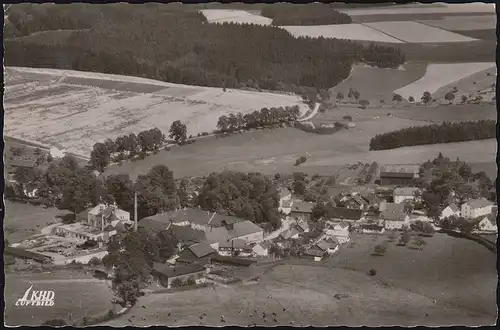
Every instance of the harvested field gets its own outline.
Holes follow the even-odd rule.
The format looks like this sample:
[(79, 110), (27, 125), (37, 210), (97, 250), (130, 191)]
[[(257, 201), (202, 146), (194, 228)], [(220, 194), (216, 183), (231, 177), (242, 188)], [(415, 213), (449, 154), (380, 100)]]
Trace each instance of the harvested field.
[[(305, 113), (306, 107), (297, 96), (274, 93), (263, 93), (229, 89), (224, 93), (222, 89), (205, 87), (172, 84), (141, 78), (83, 72), (45, 69), (7, 68), (8, 75), (6, 84), (5, 113), (5, 134), (16, 137), (39, 141), (45, 144), (61, 143), (70, 152), (88, 154), (95, 142), (125, 134), (136, 133), (156, 126), (166, 133), (173, 121), (180, 120), (187, 125), (188, 133), (194, 135), (215, 130), (219, 115), (239, 112), (246, 113), (266, 107), (300, 105)], [(11, 80), (18, 81), (13, 85), (9, 84)]]
[[(86, 316), (91, 316), (102, 313), (112, 308), (111, 300), (113, 296), (108, 284), (104, 281), (96, 281), (92, 283), (75, 279), (76, 274), (62, 271), (55, 274), (24, 273), (6, 274), (5, 279), (5, 324), (9, 326), (40, 326), (44, 321), (54, 319), (63, 319), (70, 324), (74, 321), (80, 320)], [(33, 290), (50, 290), (55, 292), (55, 307), (21, 307), (15, 306), (15, 302), (23, 296), (25, 291), (33, 284)], [(71, 282), (58, 282), (57, 279), (62, 279), (71, 280)], [(72, 321), (68, 319), (71, 312), (72, 316)], [(48, 281), (36, 282), (43, 279)], [(86, 276), (90, 279), (90, 275)]]
[(338, 85), (331, 89), (332, 100), (335, 99), (338, 92), (342, 92), (344, 96), (344, 101), (348, 101), (347, 97), (350, 88), (352, 88), (360, 93), (360, 98), (367, 100), (373, 105), (379, 104), (380, 100), (384, 100), (387, 105), (392, 102), (393, 91), (411, 83), (423, 77), (425, 73), (427, 65), (426, 63), (409, 63), (398, 69), (386, 69), (363, 66), (358, 66), (353, 69), (349, 77)]
[[(473, 315), (465, 309), (441, 303), (433, 304), (432, 299), (417, 295), (402, 289), (386, 287), (362, 273), (336, 268), (290, 265), (283, 265), (275, 268), (254, 284), (211, 287), (179, 293), (163, 294), (153, 294), (141, 298), (140, 302), (127, 315), (103, 324), (110, 326), (123, 326), (127, 325), (142, 326), (154, 325), (177, 326), (199, 325), (214, 326), (231, 325), (250, 326), (254, 324), (260, 326), (290, 325), (299, 326), (318, 326), (337, 325), (356, 326), (362, 324), (368, 326), (395, 325), (436, 325), (449, 324), (449, 320), (453, 320), (455, 324), (491, 324), (490, 319), (482, 315)], [(347, 293), (347, 297), (342, 299), (334, 298), (335, 294)], [(262, 312), (266, 313), (266, 317), (262, 317)], [(222, 314), (225, 322), (221, 322)]]
[(442, 29), (452, 31), (460, 31), (483, 30), (491, 30), (495, 29), (496, 24), (497, 20), (496, 15), (481, 15), (477, 16), (445, 16), (441, 19), (437, 20), (420, 20), (417, 22), (431, 26)]
[(266, 17), (243, 10), (207, 9), (209, 10), (201, 10), (201, 12), (206, 18), (209, 23), (228, 23), (247, 24), (270, 25), (273, 20)]
[(364, 40), (374, 42), (401, 43), (404, 42), (386, 34), (361, 24), (342, 24), (338, 25), (328, 25), (306, 26), (282, 26), (282, 28), (286, 30), (296, 37), (307, 37), (316, 38), (320, 37), (341, 39), (358, 40)]
[(416, 22), (408, 21), (393, 21), (389, 22), (381, 22), (365, 23), (364, 25), (386, 34), (404, 42), (413, 43), (435, 43), (458, 42), (466, 42), (475, 41), (476, 39), (471, 38), (427, 25)]
[(493, 4), (478, 3), (456, 4), (443, 4), (445, 6), (436, 6), (428, 7), (420, 5), (417, 5), (413, 7), (397, 6), (392, 6), (388, 8), (351, 9), (342, 9), (341, 11), (351, 16), (378, 15), (389, 15), (412, 14), (436, 14), (441, 13), (445, 14), (458, 13), (488, 13), (495, 14), (495, 5)]
[(483, 40), (492, 41), (496, 42), (497, 40), (496, 29), (488, 29), (484, 30), (479, 30), (459, 31), (454, 31), (456, 32), (463, 35), (474, 38)]
[(401, 95), (405, 98), (412, 96), (418, 101), (425, 91), (428, 91), (432, 94), (442, 87), (481, 71), (489, 69), (497, 65), (493, 62), (479, 62), (477, 63), (460, 63), (438, 64), (429, 64), (425, 74), (422, 78), (408, 85), (393, 91)]
[[(496, 267), (496, 255), (477, 243), (466, 239), (451, 237), (445, 234), (436, 233), (432, 238), (424, 238), (426, 245), (420, 250), (398, 246), (394, 243), (389, 243), (388, 249), (384, 256), (371, 256), (374, 246), (388, 240), (388, 234), (380, 235), (355, 235), (351, 238), (351, 242), (342, 247), (338, 253), (325, 262), (329, 265), (333, 265), (365, 272), (372, 268), (377, 270), (377, 277), (396, 287), (406, 289), (413, 293), (420, 294), (436, 300), (464, 307), (471, 314), (484, 314), (485, 319), (491, 321), (483, 324), (492, 324), (496, 318), (496, 288), (497, 284)], [(474, 283), (473, 288), (469, 283)], [(444, 321), (443, 325), (449, 323)]]
[(50, 223), (55, 221), (59, 221), (58, 217), (62, 217), (71, 214), (69, 211), (59, 210), (55, 208), (49, 208), (45, 209), (41, 206), (36, 206), (29, 204), (19, 203), (5, 200), (5, 213), (3, 225), (4, 233), (4, 237), (8, 240), (10, 244), (19, 242), (31, 236), (41, 233), (41, 229), (45, 227)]

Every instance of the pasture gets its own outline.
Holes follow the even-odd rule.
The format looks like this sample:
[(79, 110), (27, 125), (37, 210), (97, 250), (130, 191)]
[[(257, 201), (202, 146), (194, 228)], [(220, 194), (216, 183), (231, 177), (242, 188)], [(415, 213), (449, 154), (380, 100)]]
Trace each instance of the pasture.
[[(7, 273), (5, 276), (5, 288), (4, 292), (5, 308), (5, 324), (8, 326), (40, 326), (44, 321), (54, 319), (63, 319), (69, 324), (75, 321), (81, 321), (83, 317), (88, 317), (105, 312), (113, 307), (111, 303), (113, 296), (108, 284), (104, 281), (92, 279), (91, 275), (84, 276), (75, 272), (61, 271), (55, 271), (56, 273), (47, 274), (39, 273)], [(51, 307), (23, 307), (15, 306), (16, 300), (22, 298), (26, 290), (33, 284), (33, 290), (50, 290), (55, 292), (55, 306)]]
[[(434, 237), (424, 238), (426, 245), (420, 250), (411, 248), (412, 243), (407, 247), (398, 246), (394, 243), (389, 243), (387, 251), (384, 256), (375, 256), (371, 255), (375, 246), (387, 240), (389, 234), (377, 235), (368, 235), (356, 234), (351, 238), (351, 242), (344, 245), (337, 254), (327, 260), (326, 264), (366, 272), (372, 268), (377, 270), (377, 276), (390, 285), (443, 302), (463, 307), (473, 314), (484, 314), (485, 319), (491, 320), (487, 324), (492, 324), (496, 319), (496, 288), (497, 284), (496, 267), (496, 255), (478, 243), (466, 239), (451, 237), (444, 234), (435, 233)], [(446, 320), (443, 324), (449, 324)]]
[(489, 69), (497, 65), (493, 62), (478, 62), (476, 63), (459, 63), (437, 64), (429, 64), (425, 74), (422, 78), (394, 91), (396, 93), (407, 99), (411, 96), (418, 100), (426, 90), (432, 94), (442, 87), (453, 83), (459, 80), (467, 77), (475, 73)]
[(53, 208), (49, 208), (45, 209), (41, 206), (37, 206), (5, 200), (5, 209), (3, 225), (4, 237), (8, 240), (10, 244), (19, 242), (31, 236), (41, 233), (41, 229), (47, 226), (54, 221), (59, 221), (59, 218), (72, 213), (68, 211), (60, 210)]
[(266, 17), (243, 10), (221, 9), (207, 9), (200, 11), (206, 18), (209, 23), (228, 23), (247, 24), (270, 25), (273, 20)]
[[(232, 325), (247, 326), (281, 326), (285, 325), (304, 326), (321, 326), (336, 325), (357, 326), (361, 325), (371, 326), (394, 325), (410, 326), (415, 325), (436, 325), (449, 324), (451, 319), (456, 324), (492, 324), (491, 318), (478, 314), (473, 314), (465, 309), (439, 302), (434, 305), (432, 299), (394, 287), (386, 287), (363, 273), (337, 268), (294, 265), (279, 265), (253, 283), (242, 283), (229, 286), (217, 286), (176, 293), (162, 294), (153, 294), (142, 297), (137, 305), (126, 315), (103, 324), (109, 326), (124, 326), (128, 325), (141, 326), (155, 325), (174, 326), (193, 326), (197, 325), (214, 326)], [(345, 299), (335, 299), (335, 294), (349, 294)], [(225, 322), (221, 322), (222, 315)]]
[(470, 15), (468, 16), (445, 16), (441, 19), (437, 20), (420, 20), (417, 22), (431, 26), (442, 29), (452, 31), (460, 31), (483, 30), (487, 30), (494, 29), (496, 25), (496, 15), (484, 15), (474, 16)]
[(396, 15), (407, 14), (460, 14), (483, 13), (495, 14), (495, 4), (478, 3), (454, 4), (437, 3), (429, 6), (415, 5), (417, 6), (408, 6), (404, 5), (398, 6), (392, 6), (384, 8), (371, 8), (341, 9), (340, 11), (352, 16), (388, 15)]
[(365, 23), (364, 25), (381, 32), (401, 41), (411, 43), (437, 43), (460, 42), (466, 42), (475, 41), (475, 39), (451, 32), (416, 22), (408, 21), (387, 21), (385, 22), (381, 22)]
[(135, 133), (155, 127), (167, 133), (172, 121), (180, 120), (187, 125), (188, 135), (196, 135), (203, 132), (210, 132), (216, 128), (218, 117), (224, 114), (240, 112), (246, 113), (266, 107), (300, 105), (304, 113), (306, 107), (298, 96), (273, 93), (263, 93), (229, 89), (225, 92), (219, 88), (214, 88), (172, 84), (142, 78), (71, 71), (45, 69), (7, 68), (5, 107), (5, 134), (12, 136), (39, 141), (47, 144), (60, 143), (70, 152), (88, 154), (94, 143), (125, 134)]
[(456, 31), (456, 32), (466, 36), (487, 41), (492, 41), (496, 42), (497, 40), (496, 29), (486, 29), (484, 30), (476, 30), (460, 31)]

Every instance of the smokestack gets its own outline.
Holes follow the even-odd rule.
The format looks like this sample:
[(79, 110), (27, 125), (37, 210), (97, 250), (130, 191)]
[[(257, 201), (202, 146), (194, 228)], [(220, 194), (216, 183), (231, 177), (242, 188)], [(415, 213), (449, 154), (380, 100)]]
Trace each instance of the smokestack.
[(134, 231), (138, 232), (137, 231), (138, 224), (137, 213), (137, 194), (138, 193), (134, 192)]

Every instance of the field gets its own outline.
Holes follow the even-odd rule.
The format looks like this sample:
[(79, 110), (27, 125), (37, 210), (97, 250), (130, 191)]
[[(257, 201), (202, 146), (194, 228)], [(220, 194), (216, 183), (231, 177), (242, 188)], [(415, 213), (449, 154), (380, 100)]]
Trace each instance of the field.
[(340, 92), (344, 94), (344, 101), (348, 101), (347, 97), (350, 88), (357, 90), (360, 94), (360, 99), (368, 100), (372, 105), (377, 104), (383, 99), (387, 105), (392, 102), (393, 91), (411, 83), (423, 77), (425, 73), (427, 65), (426, 63), (415, 63), (406, 63), (401, 69), (386, 69), (364, 66), (358, 66), (354, 68), (348, 78), (336, 86), (331, 89), (332, 98), (335, 100), (337, 93)]
[[(156, 325), (174, 326), (201, 325), (213, 326), (230, 325), (273, 325), (316, 326), (337, 325), (356, 326), (362, 324), (366, 326), (397, 325), (404, 326), (421, 325), (466, 324), (470, 325), (493, 324), (495, 312), (494, 288), (496, 284), (494, 255), (476, 243), (466, 242), (451, 242), (445, 238), (429, 245), (422, 251), (404, 250), (395, 252), (391, 249), (383, 259), (368, 259), (376, 257), (365, 256), (368, 243), (360, 242), (361, 247), (356, 250), (343, 246), (338, 256), (321, 263), (303, 260), (293, 261), (288, 264), (278, 266), (260, 277), (257, 282), (215, 287), (176, 293), (147, 295), (125, 316), (105, 323), (110, 326), (133, 325), (137, 326)], [(374, 264), (383, 280), (392, 281), (390, 286), (385, 285), (378, 280), (367, 275), (370, 263)], [(361, 265), (359, 270), (342, 269), (347, 254), (357, 257), (353, 262)], [(448, 261), (452, 249), (462, 257)], [(486, 308), (487, 314), (474, 311), (478, 306)], [(433, 293), (418, 291), (421, 287), (434, 289)], [(335, 294), (347, 294), (347, 298), (335, 299)], [(399, 266), (393, 269), (388, 262), (392, 259)], [(435, 258), (425, 251), (438, 250)], [(460, 299), (460, 304), (450, 302), (452, 298)], [(340, 267), (335, 267), (335, 258), (339, 260)], [(265, 322), (261, 312), (268, 314)], [(226, 324), (220, 321), (223, 314)], [(480, 254), (483, 258), (475, 259)], [(472, 279), (474, 286), (470, 285)]]
[(125, 134), (136, 133), (156, 126), (166, 133), (174, 120), (180, 120), (187, 125), (188, 133), (194, 135), (215, 130), (219, 115), (239, 112), (246, 113), (266, 107), (300, 105), (305, 113), (305, 108), (297, 96), (272, 93), (263, 93), (228, 89), (225, 93), (222, 89), (205, 87), (171, 84), (142, 78), (48, 69), (6, 68), (5, 134), (12, 136), (39, 141), (46, 144), (61, 143), (69, 152), (88, 154), (95, 142)]
[(454, 83), (454, 82), (467, 77), (475, 73), (495, 67), (495, 62), (479, 62), (477, 63), (460, 63), (438, 64), (429, 64), (425, 74), (422, 78), (394, 91), (394, 93), (398, 93), (405, 98), (412, 96), (418, 100), (426, 90), (432, 94), (444, 86)]
[(450, 237), (445, 234), (436, 234), (431, 238), (425, 238), (426, 244), (424, 248), (420, 250), (397, 246), (390, 242), (385, 256), (371, 256), (374, 246), (387, 240), (387, 235), (356, 235), (352, 237), (351, 242), (342, 247), (338, 254), (326, 261), (330, 265), (345, 267), (365, 272), (371, 268), (377, 269), (377, 276), (391, 285), (444, 302), (462, 306), (474, 312), (489, 314), (492, 323), (496, 317), (496, 287), (497, 283), (496, 268), (496, 255), (477, 243), (465, 239)]
[(357, 9), (341, 9), (340, 11), (352, 16), (388, 15), (413, 14), (450, 14), (454, 13), (458, 14), (485, 13), (495, 14), (495, 4), (475, 3), (469, 3), (467, 4), (437, 4), (429, 6), (424, 6), (420, 5), (409, 7), (411, 6), (392, 6), (388, 8), (379, 8)]
[[(9, 326), (40, 326), (44, 321), (54, 319), (63, 319), (68, 323), (72, 323), (69, 319), (69, 314), (72, 313), (72, 321), (79, 321), (86, 316), (91, 316), (102, 313), (112, 308), (111, 300), (113, 296), (106, 282), (102, 281), (91, 281), (91, 275), (85, 276), (74, 272), (60, 271), (56, 274), (24, 273), (6, 274), (5, 279), (5, 290), (4, 294), (5, 306), (5, 324)], [(23, 307), (15, 306), (16, 300), (21, 298), (25, 292), (33, 284), (33, 290), (50, 290), (55, 292), (55, 307)]]
[(492, 41), (496, 42), (497, 38), (496, 31), (496, 29), (487, 29), (483, 30), (479, 30), (459, 31), (455, 31), (463, 35), (465, 35), (474, 38), (488, 41)]
[(496, 25), (496, 15), (480, 15), (478, 16), (445, 16), (441, 19), (437, 20), (419, 20), (418, 22), (431, 26), (442, 29), (452, 31), (460, 31), (483, 30), (493, 30)]
[(72, 213), (68, 211), (59, 210), (55, 208), (49, 208), (45, 209), (40, 206), (36, 206), (29, 204), (18, 203), (5, 200), (5, 215), (3, 225), (4, 233), (4, 237), (8, 240), (10, 244), (21, 241), (31, 236), (41, 233), (41, 229), (48, 225), (50, 223), (60, 219), (56, 218)]
[(374, 29), (404, 42), (413, 43), (435, 43), (458, 42), (466, 42), (475, 41), (475, 39), (430, 26), (416, 22), (402, 21), (387, 21), (385, 22), (381, 22), (365, 23), (364, 25)]
[(201, 10), (202, 13), (206, 18), (209, 23), (228, 23), (251, 24), (266, 25), (270, 25), (273, 20), (262, 16), (258, 14), (254, 14), (248, 11), (242, 10), (220, 9), (208, 9), (206, 10)]
[(36, 32), (28, 36), (21, 37), (9, 39), (6, 40), (16, 40), (20, 41), (33, 43), (37, 44), (48, 45), (60, 44), (64, 42), (73, 34), (74, 30), (51, 30), (45, 31)]

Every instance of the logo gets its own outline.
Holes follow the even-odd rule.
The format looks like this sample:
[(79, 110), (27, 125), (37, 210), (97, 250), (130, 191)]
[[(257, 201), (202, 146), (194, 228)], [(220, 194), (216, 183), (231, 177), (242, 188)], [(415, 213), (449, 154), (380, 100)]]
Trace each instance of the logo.
[[(25, 293), (24, 296), (16, 301), (15, 306), (32, 306), (47, 307), (54, 306), (54, 301), (55, 295), (54, 291), (32, 291), (33, 285), (31, 285)], [(29, 295), (31, 290), (31, 297), (28, 299)]]

